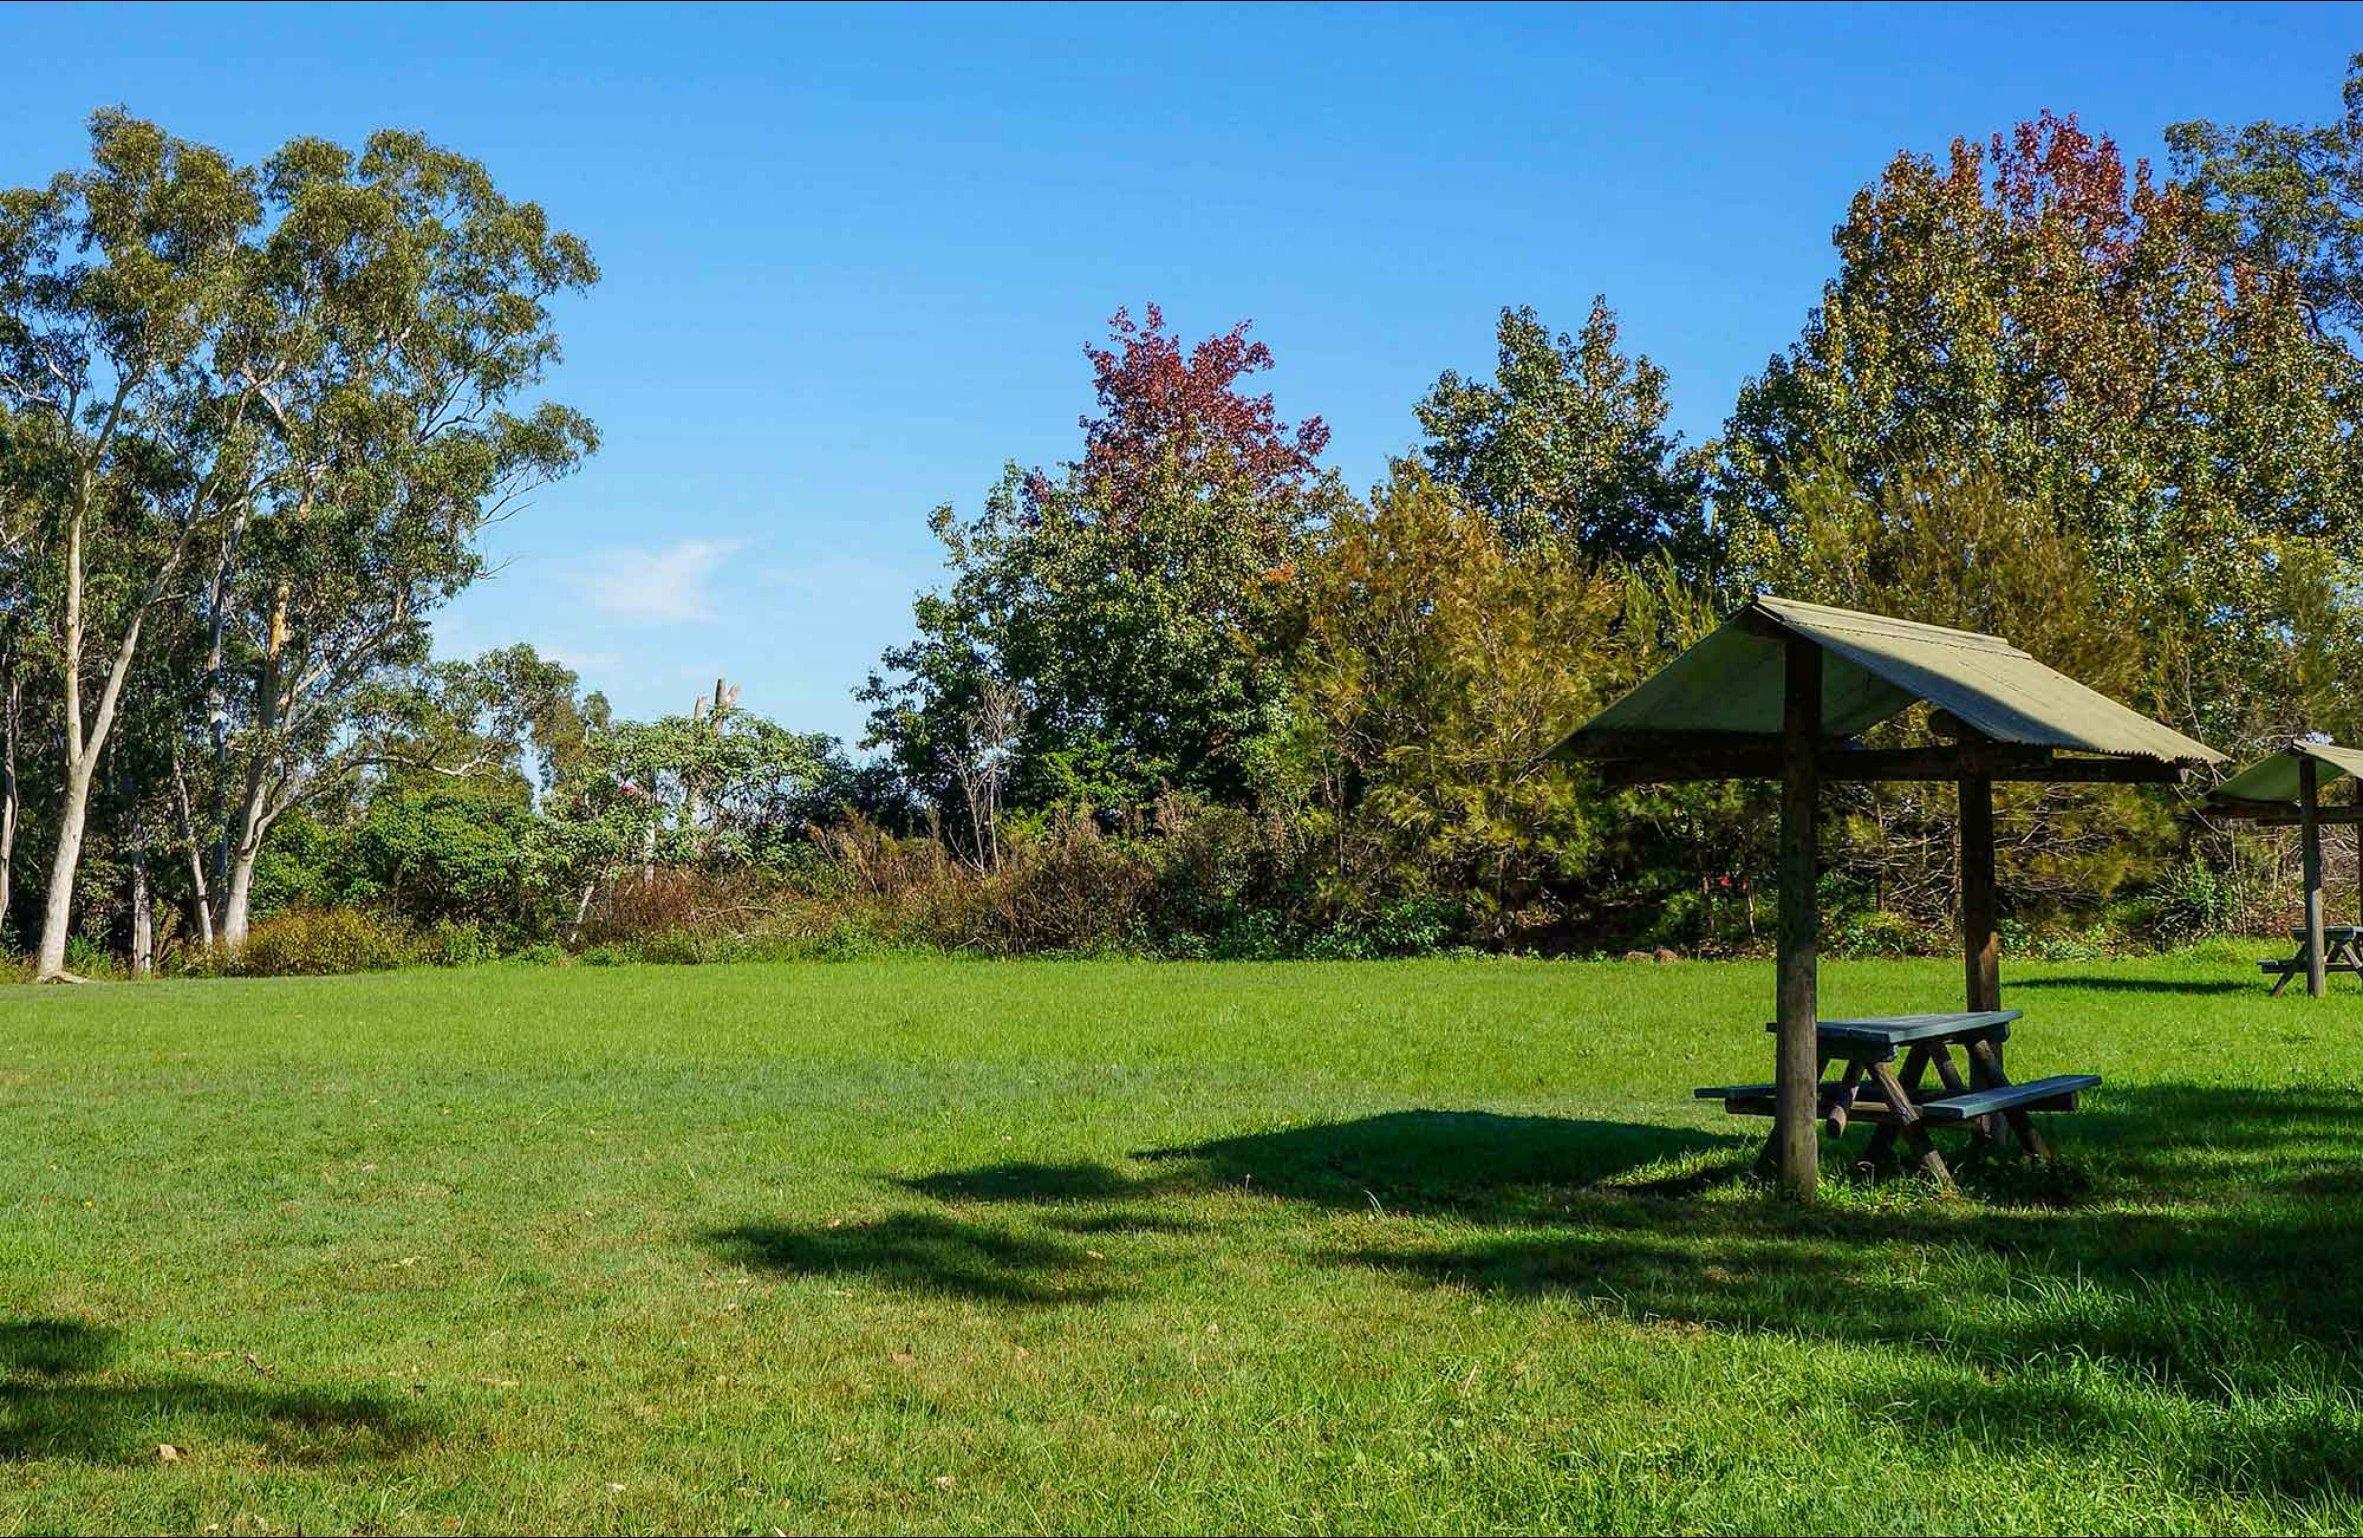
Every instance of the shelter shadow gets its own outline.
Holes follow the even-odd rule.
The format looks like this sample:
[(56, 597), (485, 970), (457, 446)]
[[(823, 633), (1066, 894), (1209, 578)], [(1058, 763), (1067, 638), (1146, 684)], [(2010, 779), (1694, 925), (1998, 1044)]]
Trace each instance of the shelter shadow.
[(706, 1241), (730, 1260), (791, 1276), (839, 1276), (865, 1279), (900, 1289), (1004, 1304), (1037, 1305), (1102, 1301), (1118, 1292), (1091, 1252), (1065, 1240), (997, 1224), (970, 1222), (934, 1213), (898, 1213), (867, 1223), (799, 1227), (755, 1224), (707, 1233)]
[(1612, 1182), (1632, 1191), (1676, 1192), (1724, 1178), (1754, 1153), (1757, 1138), (1645, 1124), (1420, 1109), (1236, 1136), (1138, 1153), (1150, 1172), (1136, 1175), (1104, 1164), (1015, 1162), (942, 1172), (899, 1182), (904, 1188), (942, 1201), (1041, 1204), (1103, 1203), (1231, 1189), (1334, 1208), (1459, 1215), (1486, 1222), (1546, 1217), (1562, 1209), (1571, 1191)]
[(2254, 992), (2263, 993), (2270, 984), (2228, 979), (2181, 980), (2158, 978), (2135, 978), (2078, 975), (2011, 979), (2008, 990), (2059, 990), (2186, 995), (2218, 995)]
[(1575, 1194), (1555, 1222), (1436, 1244), (1395, 1242), (1333, 1251), (1331, 1261), (1505, 1293), (1581, 1295), (1637, 1316), (1725, 1328), (1933, 1345), (1996, 1366), (2018, 1366), (2054, 1354), (2102, 1358), (2213, 1401), (2229, 1392), (2274, 1393), (2298, 1370), (2363, 1394), (2363, 1226), (2354, 1221), (2363, 1189), (2363, 1094), (2334, 1089), (2237, 1089), (2170, 1084), (2111, 1091), (2054, 1132), (2090, 1177), (2086, 1196), (2051, 1208), (1933, 1199), (1868, 1206), (1839, 1200), (1805, 1213), (1758, 1201), (1672, 1201), (1606, 1186)]

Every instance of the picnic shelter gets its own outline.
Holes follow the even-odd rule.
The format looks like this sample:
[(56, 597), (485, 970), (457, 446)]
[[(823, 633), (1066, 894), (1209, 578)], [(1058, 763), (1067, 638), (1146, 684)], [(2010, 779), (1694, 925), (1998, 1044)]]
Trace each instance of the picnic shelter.
[[(2293, 976), (2304, 973), (2309, 996), (2322, 996), (2330, 969), (2363, 975), (2363, 848), (2358, 855), (2359, 925), (2328, 929), (2324, 920), (2321, 827), (2326, 824), (2363, 825), (2363, 751), (2313, 735), (2292, 737), (2283, 748), (2242, 769), (2209, 795), (2208, 810), (2215, 815), (2266, 824), (2293, 825), (2299, 829), (2303, 896), (2303, 921), (2291, 936), (2300, 948), (2294, 957), (2260, 963), (2266, 973), (2278, 975), (2271, 991), (2277, 995)], [(2345, 776), (2357, 781), (2349, 805), (2323, 805), (2320, 792)]]
[[(1944, 1172), (1925, 1135), (1927, 1126), (1951, 1118), (1992, 1136), (2007, 1121), (2030, 1151), (2042, 1151), (2024, 1112), (2071, 1108), (2076, 1090), (2098, 1082), (2088, 1074), (2014, 1087), (2002, 1075), (1999, 1043), (2015, 1015), (2001, 1008), (1992, 787), (1999, 781), (2171, 783), (2187, 770), (2224, 762), (2217, 752), (2055, 671), (1998, 637), (1765, 595), (1574, 732), (1556, 751), (1598, 763), (1608, 784), (1739, 778), (1778, 779), (1782, 787), (1779, 831), (1775, 1083), (1709, 1092), (1774, 1118), (1767, 1156), (1787, 1194), (1810, 1201), (1818, 1181), (1818, 1122), (1826, 1112), (1837, 1130), (1850, 1114), (1882, 1120), (1877, 1138), (1904, 1138), (1934, 1174)], [(1949, 781), (1957, 787), (1960, 837), (1958, 874), (1966, 1011), (1828, 1023), (1817, 1019), (1819, 806), (1824, 782)], [(1925, 743), (1869, 748), (1860, 736), (1925, 704)], [(1971, 1082), (1959, 1083), (1947, 1052), (1953, 1044), (1968, 1047)], [(1947, 1093), (1923, 1097), (1916, 1081), (1933, 1064)], [(1836, 1087), (1820, 1082), (1830, 1061), (1847, 1065)], [(1897, 1051), (1909, 1053), (1901, 1076), (1889, 1065)]]

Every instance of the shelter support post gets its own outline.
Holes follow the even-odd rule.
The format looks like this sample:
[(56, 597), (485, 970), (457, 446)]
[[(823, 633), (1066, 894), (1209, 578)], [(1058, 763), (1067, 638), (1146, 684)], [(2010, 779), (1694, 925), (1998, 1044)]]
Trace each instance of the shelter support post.
[(1965, 971), (1965, 1009), (1974, 1012), (1999, 1010), (2001, 1006), (1996, 888), (1993, 783), (1989, 776), (1965, 773), (1957, 783), (1959, 841), (1958, 874)]
[(1779, 1185), (1784, 1194), (1805, 1203), (1814, 1200), (1818, 1178), (1818, 1082), (1820, 1074), (1817, 1027), (1818, 907), (1818, 757), (1822, 720), (1822, 649), (1812, 641), (1791, 635), (1785, 639), (1777, 981), (1775, 1133)]
[(2318, 765), (2312, 757), (2300, 757), (2298, 764), (2299, 809), (2308, 995), (2322, 997), (2326, 981), (2326, 959), (2323, 948), (2323, 889), (2318, 798)]

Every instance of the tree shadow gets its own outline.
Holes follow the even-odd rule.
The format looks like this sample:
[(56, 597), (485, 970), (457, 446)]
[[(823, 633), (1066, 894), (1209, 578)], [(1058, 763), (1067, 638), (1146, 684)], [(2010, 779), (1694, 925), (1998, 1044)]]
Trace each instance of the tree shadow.
[(1761, 1135), (1722, 1135), (1665, 1126), (1461, 1111), (1405, 1110), (1350, 1121), (1306, 1125), (1136, 1153), (1150, 1173), (1136, 1175), (1101, 1163), (1010, 1162), (897, 1181), (904, 1189), (942, 1201), (1039, 1205), (1134, 1201), (1231, 1189), (1334, 1208), (1461, 1216), (1485, 1222), (1543, 1218), (1563, 1209), (1571, 1191), (1605, 1183), (1644, 1194), (1678, 1195), (1727, 1178), (1753, 1157)]
[(975, 1223), (933, 1213), (897, 1213), (871, 1222), (814, 1227), (748, 1225), (705, 1234), (706, 1241), (732, 1261), (792, 1276), (837, 1276), (863, 1279), (906, 1291), (945, 1295), (993, 1303), (1031, 1306), (1098, 1302), (1118, 1294), (1105, 1265), (1084, 1247), (1000, 1224)]
[(122, 1375), (107, 1367), (115, 1345), (112, 1332), (76, 1320), (44, 1317), (0, 1322), (0, 1462), (58, 1458), (91, 1463), (152, 1462), (161, 1444), (201, 1449), (224, 1442), (255, 1443), (273, 1460), (308, 1466), (399, 1456), (434, 1434), (435, 1424), (416, 1408), (374, 1391), (341, 1391), (223, 1383), (191, 1375)]
[[(2122, 1441), (2125, 1458), (2171, 1458), (2170, 1474), (2194, 1486), (2299, 1499), (2363, 1495), (2363, 1092), (2321, 1087), (2232, 1087), (2168, 1082), (2103, 1088), (2076, 1114), (2043, 1118), (2063, 1165), (1970, 1165), (1959, 1198), (1912, 1181), (1874, 1186), (1839, 1177), (1824, 1205), (1804, 1210), (1757, 1198), (1746, 1173), (1761, 1139), (1755, 1123), (1724, 1135), (1668, 1126), (1421, 1110), (1233, 1136), (1138, 1154), (1139, 1172), (1099, 1163), (997, 1165), (925, 1176), (905, 1188), (947, 1200), (1040, 1208), (1036, 1221), (1088, 1222), (1221, 1191), (1336, 1211), (1378, 1211), (1409, 1222), (1338, 1226), (1317, 1260), (1427, 1286), (1578, 1303), (1638, 1322), (1886, 1348), (1845, 1392), (1864, 1421), (2036, 1453)], [(1824, 1145), (1825, 1169), (1844, 1171), (1868, 1133)]]
[(2077, 1368), (2042, 1365), (2009, 1374), (1927, 1355), (1898, 1361), (1860, 1383), (1846, 1396), (1856, 1414), (1869, 1423), (1891, 1426), (1909, 1440), (2007, 1450), (2049, 1460), (2067, 1445), (2100, 1462), (2144, 1469), (2147, 1475), (2185, 1488), (2311, 1504), (2363, 1495), (2363, 1439), (2353, 1407), (2342, 1392), (2296, 1392), (2273, 1398), (2250, 1397), (2232, 1409), (2210, 1404), (2185, 1404), (2180, 1419), (2202, 1426), (2200, 1435), (2145, 1435), (2122, 1395)]

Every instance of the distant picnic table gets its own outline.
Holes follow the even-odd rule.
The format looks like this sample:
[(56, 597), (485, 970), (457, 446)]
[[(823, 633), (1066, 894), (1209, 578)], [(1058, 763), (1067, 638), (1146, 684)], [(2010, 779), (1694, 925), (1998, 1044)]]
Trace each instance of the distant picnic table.
[[(1866, 1157), (1874, 1165), (1884, 1162), (1900, 1141), (1925, 1173), (1949, 1185), (1951, 1172), (1929, 1135), (1932, 1127), (1966, 1127), (1974, 1148), (2004, 1148), (2011, 1137), (2034, 1158), (2050, 1158), (2050, 1150), (2031, 1120), (2032, 1112), (2073, 1111), (2080, 1092), (2100, 1085), (2099, 1075), (2070, 1073), (2014, 1084), (2004, 1069), (2004, 1046), (2020, 1010), (1995, 1010), (1817, 1021), (1816, 1032), (1821, 1074), (1817, 1113), (1834, 1137), (1856, 1120), (1875, 1126)], [(1697, 1098), (1722, 1100), (1731, 1115), (1774, 1115), (1774, 1084), (1700, 1087)], [(1760, 1167), (1769, 1168), (1777, 1147), (1769, 1142)], [(1932, 1094), (1926, 1080), (1932, 1070), (1938, 1079)], [(1832, 1065), (1841, 1065), (1837, 1078), (1828, 1077)]]
[[(2323, 926), (2323, 972), (2346, 972), (2363, 978), (2363, 926)], [(2297, 949), (2294, 955), (2284, 960), (2268, 960), (2258, 963), (2265, 974), (2279, 974), (2269, 993), (2277, 996), (2295, 976), (2306, 975), (2311, 957), (2311, 948), (2304, 927), (2295, 927), (2288, 932)]]

